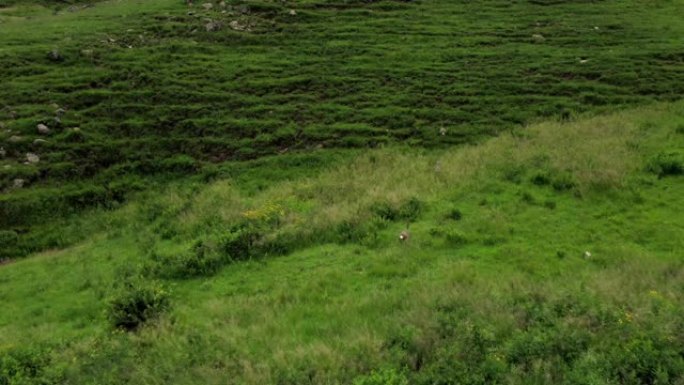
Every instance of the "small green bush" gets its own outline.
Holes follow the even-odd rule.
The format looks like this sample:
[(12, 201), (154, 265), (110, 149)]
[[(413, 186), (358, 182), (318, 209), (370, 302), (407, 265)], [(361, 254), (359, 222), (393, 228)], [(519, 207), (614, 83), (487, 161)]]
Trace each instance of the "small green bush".
[(562, 191), (569, 190), (576, 187), (576, 182), (572, 174), (568, 172), (560, 171), (556, 172), (547, 171), (540, 171), (533, 175), (530, 181), (537, 186), (550, 186), (557, 191)]
[(684, 152), (678, 151), (671, 151), (667, 152), (663, 152), (657, 155), (650, 160), (647, 166), (647, 170), (655, 174), (659, 177), (682, 175), (684, 174)]
[(462, 213), (459, 209), (455, 208), (453, 208), (447, 213), (446, 218), (451, 220), (458, 221), (462, 219)]
[(387, 202), (379, 202), (371, 205), (370, 210), (374, 215), (384, 220), (390, 221), (394, 221), (399, 217), (399, 213), (397, 209), (395, 209), (392, 205)]
[(383, 369), (372, 371), (370, 374), (354, 378), (353, 385), (408, 385), (408, 380), (405, 374), (395, 369)]
[(375, 216), (387, 221), (395, 221), (402, 220), (410, 222), (415, 221), (423, 211), (424, 205), (421, 201), (414, 197), (413, 197), (396, 207), (387, 202), (379, 202), (371, 205), (370, 210)]
[(421, 214), (424, 208), (424, 203), (412, 196), (409, 200), (405, 202), (399, 207), (398, 214), (399, 219), (405, 220), (411, 222), (417, 220)]
[(113, 327), (127, 331), (131, 331), (136, 329), (148, 321), (155, 318), (161, 313), (169, 307), (169, 294), (160, 283), (139, 278), (126, 278), (115, 293), (108, 301), (108, 317)]
[(0, 350), (0, 385), (18, 384), (49, 383), (54, 383), (45, 378), (45, 368), (49, 366), (50, 361), (49, 351), (44, 349), (40, 349), (33, 347), (23, 347), (21, 348), (13, 348)]
[(153, 254), (154, 263), (152, 267), (153, 275), (169, 278), (181, 279), (212, 275), (222, 266), (226, 263), (226, 259), (219, 251), (215, 243), (202, 240), (199, 240), (191, 249), (186, 252), (172, 255), (168, 257), (160, 256)]
[(7, 247), (15, 246), (18, 242), (19, 238), (17, 233), (15, 231), (9, 230), (0, 230), (0, 248)]
[(437, 227), (430, 230), (430, 235), (444, 239), (447, 245), (452, 246), (461, 246), (467, 244), (469, 241), (467, 235), (460, 230), (454, 227)]

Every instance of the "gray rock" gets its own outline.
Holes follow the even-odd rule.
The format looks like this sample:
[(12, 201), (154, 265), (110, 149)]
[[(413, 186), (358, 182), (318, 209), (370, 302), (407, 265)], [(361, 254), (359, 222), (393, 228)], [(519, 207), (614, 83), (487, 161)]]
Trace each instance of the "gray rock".
[(48, 59), (54, 62), (60, 62), (64, 60), (64, 58), (61, 54), (59, 50), (56, 48), (55, 48), (49, 52), (48, 55)]
[(298, 15), (297, 14), (296, 10), (292, 9), (289, 10), (289, 15), (294, 16)]
[(0, 158), (4, 158), (7, 154), (6, 149), (5, 151), (4, 147), (0, 147)]
[(23, 138), (19, 136), (15, 135), (13, 135), (7, 140), (12, 143), (17, 143), (23, 140)]
[(532, 38), (535, 42), (544, 42), (546, 40), (544, 36), (540, 34), (534, 34), (533, 33)]
[(40, 157), (36, 154), (32, 153), (26, 153), (26, 160), (28, 164), (36, 164), (40, 161)]
[(246, 25), (241, 23), (237, 20), (234, 20), (229, 23), (230, 28), (237, 31), (248, 31), (249, 29), (250, 28)]
[(42, 139), (38, 138), (40, 139), (35, 139), (33, 142), (34, 145), (40, 145), (48, 143), (48, 141), (44, 139)]
[(50, 130), (48, 126), (44, 124), (41, 123), (36, 126), (38, 133), (42, 135), (46, 135), (50, 133)]
[(216, 21), (209, 21), (205, 26), (206, 31), (209, 32), (214, 32), (220, 30), (221, 27), (221, 23)]
[(63, 108), (59, 108), (55, 110), (55, 115), (58, 116), (63, 116), (66, 112)]
[(208, 11), (209, 10), (213, 9), (213, 4), (211, 3), (205, 3), (201, 5), (203, 6), (202, 7), (206, 10)]
[(13, 187), (16, 188), (22, 188), (25, 184), (26, 181), (23, 179), (18, 178), (13, 180)]

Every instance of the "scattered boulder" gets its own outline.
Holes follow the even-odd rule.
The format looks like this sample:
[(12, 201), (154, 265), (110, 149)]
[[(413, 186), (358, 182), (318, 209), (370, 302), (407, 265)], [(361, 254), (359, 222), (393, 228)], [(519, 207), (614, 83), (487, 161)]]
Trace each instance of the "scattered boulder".
[(294, 16), (298, 15), (297, 14), (296, 10), (292, 9), (289, 10), (289, 15)]
[(0, 147), (0, 158), (4, 158), (7, 154), (6, 149), (5, 151), (4, 147)]
[(38, 138), (39, 139), (35, 139), (33, 142), (34, 145), (40, 145), (48, 143), (48, 141), (47, 140)]
[(226, 3), (225, 1), (221, 1), (219, 4), (219, 7), (223, 9), (227, 8), (226, 7)]
[(399, 240), (403, 242), (408, 241), (409, 237), (410, 239), (410, 234), (408, 230), (402, 230), (399, 236)]
[(55, 115), (58, 116), (63, 116), (66, 112), (63, 108), (59, 108), (55, 110)]
[(15, 135), (13, 135), (7, 140), (12, 143), (17, 143), (23, 140), (23, 138), (19, 136)]
[(39, 156), (37, 154), (31, 153), (26, 153), (26, 160), (28, 164), (37, 164), (40, 160)]
[(544, 36), (540, 34), (534, 34), (533, 33), (532, 38), (535, 42), (544, 42), (546, 40)]
[(441, 127), (439, 131), (441, 136), (445, 136), (447, 132), (447, 129), (445, 127)]
[(234, 20), (229, 23), (230, 28), (237, 31), (248, 31), (249, 29), (248, 25), (240, 23), (238, 20)]
[(204, 3), (203, 5), (202, 3), (202, 7), (206, 10), (208, 11), (212, 9), (213, 9), (213, 4), (211, 3)]
[(13, 187), (16, 188), (21, 188), (25, 186), (26, 181), (23, 179), (18, 178), (13, 180)]
[(586, 259), (590, 259), (592, 255), (590, 251), (586, 251), (583, 253), (583, 257)]
[(92, 57), (93, 55), (93, 50), (89, 49), (84, 49), (80, 51), (81, 55), (87, 57)]
[(207, 32), (214, 32), (220, 30), (221, 26), (221, 23), (216, 21), (208, 21), (206, 25), (205, 23), (205, 28)]
[(54, 62), (61, 62), (65, 59), (57, 48), (53, 48), (48, 54), (48, 59)]
[(51, 131), (47, 125), (41, 123), (36, 126), (38, 133), (42, 135), (46, 135), (50, 133), (50, 131)]

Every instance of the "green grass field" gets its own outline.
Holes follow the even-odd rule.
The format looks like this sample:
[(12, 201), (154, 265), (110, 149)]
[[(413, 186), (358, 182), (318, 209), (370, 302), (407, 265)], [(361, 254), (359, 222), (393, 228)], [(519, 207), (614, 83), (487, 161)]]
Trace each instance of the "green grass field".
[(684, 2), (677, 0), (635, 1), (373, 1), (337, 0), (214, 2), (210, 8), (178, 0), (78, 2), (0, 0), (0, 384), (490, 384), (684, 384), (684, 101)]

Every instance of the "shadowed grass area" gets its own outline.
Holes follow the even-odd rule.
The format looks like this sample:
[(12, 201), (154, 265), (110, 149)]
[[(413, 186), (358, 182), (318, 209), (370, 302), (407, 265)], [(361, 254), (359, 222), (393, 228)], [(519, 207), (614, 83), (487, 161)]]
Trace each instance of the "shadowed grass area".
[[(219, 176), (213, 182), (187, 181), (152, 190), (113, 211), (94, 210), (80, 220), (99, 224), (98, 234), (80, 245), (0, 266), (0, 297), (6, 310), (0, 313), (1, 371), (9, 381), (93, 383), (377, 384), (586, 383), (615, 384), (679, 383), (684, 369), (682, 298), (684, 218), (676, 214), (684, 196), (684, 181), (679, 174), (663, 174), (651, 166), (684, 146), (682, 102), (650, 106), (574, 122), (536, 124), (480, 143), (446, 150), (426, 150), (395, 147), (360, 152), (311, 172), (297, 173), (297, 154), (277, 157), (293, 172), (290, 180), (273, 180), (274, 164), (265, 157), (244, 175)], [(121, 331), (108, 317), (112, 304), (130, 303), (130, 299), (141, 298), (142, 325), (131, 332)], [(400, 243), (398, 233), (408, 227), (410, 240)]]

